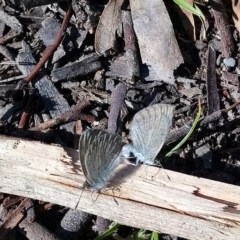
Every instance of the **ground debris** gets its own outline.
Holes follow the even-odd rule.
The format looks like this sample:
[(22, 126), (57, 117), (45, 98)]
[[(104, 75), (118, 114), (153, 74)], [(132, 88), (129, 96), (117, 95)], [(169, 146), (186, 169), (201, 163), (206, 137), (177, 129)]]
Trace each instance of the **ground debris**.
[[(58, 144), (71, 148), (78, 148), (79, 134), (88, 129), (96, 128), (120, 135), (126, 143), (129, 133), (129, 126), (135, 114), (146, 107), (159, 103), (173, 105), (175, 109), (172, 126), (162, 149), (157, 158), (165, 168), (207, 178), (238, 184), (240, 168), (239, 141), (240, 96), (239, 87), (240, 67), (239, 22), (227, 1), (215, 0), (205, 5), (199, 5), (209, 25), (205, 32), (202, 21), (191, 13), (185, 18), (182, 10), (173, 1), (147, 0), (109, 0), (94, 1), (90, 0), (21, 0), (6, 0), (1, 2), (0, 21), (0, 134)], [(25, 239), (66, 239), (74, 238), (91, 239), (108, 228), (109, 221), (77, 210), (70, 210), (60, 206), (26, 198), (0, 194), (0, 239), (7, 239), (11, 235), (19, 235)], [(169, 158), (165, 157), (166, 153), (176, 145), (188, 134), (199, 110), (198, 102), (199, 98), (202, 108), (201, 117), (193, 132), (182, 146)], [(119, 237), (127, 229), (132, 235), (133, 230), (122, 226), (118, 231)], [(239, 8), (239, 3), (234, 3), (233, 9)], [(94, 224), (96, 232), (92, 230)], [(232, 18), (235, 22), (236, 30)]]

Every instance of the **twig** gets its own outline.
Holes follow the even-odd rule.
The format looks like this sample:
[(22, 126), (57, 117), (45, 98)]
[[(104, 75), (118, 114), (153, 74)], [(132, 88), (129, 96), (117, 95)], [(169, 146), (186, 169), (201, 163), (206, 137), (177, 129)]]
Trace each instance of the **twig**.
[(72, 9), (72, 2), (73, 1), (69, 0), (69, 5), (68, 9), (64, 18), (59, 32), (56, 38), (54, 43), (45, 50), (42, 56), (42, 57), (37, 64), (31, 71), (29, 75), (25, 78), (24, 79), (26, 82), (30, 81), (37, 75), (38, 71), (42, 68), (45, 63), (49, 58), (57, 49), (63, 38), (69, 22), (71, 18), (73, 12)]
[(40, 124), (37, 126), (29, 129), (32, 131), (37, 131), (44, 130), (58, 126), (62, 124), (65, 124), (78, 119), (85, 120), (91, 122), (93, 122), (95, 118), (93, 116), (81, 113), (82, 109), (90, 105), (90, 102), (86, 100), (81, 102), (80, 102), (74, 106), (68, 111), (64, 113), (60, 116), (56, 118), (50, 120)]
[(24, 129), (26, 127), (29, 120), (30, 116), (32, 112), (33, 101), (35, 94), (35, 88), (30, 88), (27, 103), (21, 115), (21, 117), (19, 121), (18, 128), (19, 129)]
[(22, 78), (27, 77), (23, 74), (21, 75), (12, 77), (5, 79), (0, 79), (0, 84), (7, 83), (12, 82), (10, 81), (15, 81), (20, 79), (24, 79)]
[(237, 101), (237, 102), (231, 105), (230, 107), (226, 109), (222, 109), (222, 112), (227, 112), (231, 110), (240, 104), (240, 101)]

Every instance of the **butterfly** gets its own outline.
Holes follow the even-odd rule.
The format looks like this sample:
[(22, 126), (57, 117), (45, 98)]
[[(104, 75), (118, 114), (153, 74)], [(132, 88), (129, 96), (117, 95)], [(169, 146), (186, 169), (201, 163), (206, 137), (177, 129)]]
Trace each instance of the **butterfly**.
[(121, 151), (123, 145), (122, 138), (117, 135), (111, 134), (105, 131), (96, 129), (87, 130), (82, 133), (79, 140), (79, 155), (82, 168), (84, 174), (87, 182), (86, 186), (90, 188), (91, 190), (96, 191), (105, 187), (108, 185), (110, 179), (114, 173), (115, 168), (122, 162), (122, 160), (119, 155)]
[(131, 141), (123, 147), (120, 154), (122, 158), (124, 158), (126, 162), (135, 165), (137, 165), (139, 162), (147, 164), (153, 164), (155, 159), (157, 155), (160, 151), (163, 145), (169, 131), (172, 121), (174, 107), (170, 105), (166, 104), (156, 104), (143, 109), (135, 114), (129, 128), (129, 137)]

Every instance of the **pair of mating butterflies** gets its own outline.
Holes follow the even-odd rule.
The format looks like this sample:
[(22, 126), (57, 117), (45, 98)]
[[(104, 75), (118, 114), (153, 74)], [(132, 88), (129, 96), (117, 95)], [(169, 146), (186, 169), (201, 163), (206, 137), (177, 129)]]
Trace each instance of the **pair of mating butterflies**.
[(98, 190), (106, 186), (116, 167), (120, 164), (126, 162), (135, 165), (139, 163), (152, 164), (154, 163), (155, 158), (161, 149), (167, 136), (172, 120), (174, 108), (170, 105), (164, 104), (155, 104), (157, 105), (150, 106), (140, 111), (134, 116), (130, 126), (130, 134), (129, 132), (130, 143), (124, 144), (121, 137), (117, 135), (111, 134), (102, 130), (96, 130), (98, 129), (84, 131), (80, 137), (79, 144), (79, 152), (82, 169), (91, 190)]

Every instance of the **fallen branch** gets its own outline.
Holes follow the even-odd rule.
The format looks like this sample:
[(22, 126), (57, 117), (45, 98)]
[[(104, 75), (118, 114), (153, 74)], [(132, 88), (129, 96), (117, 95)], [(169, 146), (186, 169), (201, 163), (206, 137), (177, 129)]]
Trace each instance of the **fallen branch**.
[(168, 179), (161, 169), (154, 167), (122, 165), (116, 170), (116, 174), (111, 181), (111, 186), (118, 186), (120, 190), (106, 189), (97, 194), (81, 188), (85, 180), (79, 166), (75, 164), (78, 160), (78, 154), (77, 150), (52, 145), (48, 145), (38, 142), (15, 139), (1, 135), (0, 140), (0, 192), (32, 198), (65, 206), (70, 208), (74, 208), (107, 218), (122, 224), (171, 234), (190, 239), (236, 239), (240, 234), (240, 203), (239, 199), (240, 193), (240, 187), (170, 171), (166, 171), (171, 180)]

